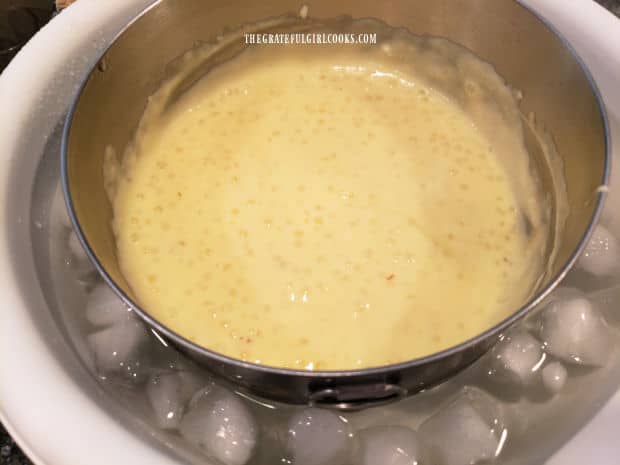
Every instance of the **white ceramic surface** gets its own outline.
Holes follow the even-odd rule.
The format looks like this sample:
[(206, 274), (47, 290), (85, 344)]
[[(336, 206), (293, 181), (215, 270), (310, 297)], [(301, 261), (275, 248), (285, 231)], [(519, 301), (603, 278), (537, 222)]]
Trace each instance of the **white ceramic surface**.
[[(37, 327), (26, 310), (26, 305), (46, 311), (42, 296), (33, 284), (27, 293), (20, 289), (13, 265), (16, 261), (21, 264), (21, 277), (35, 278), (29, 248), (17, 250), (7, 234), (8, 227), (0, 231), (0, 280), (2, 284), (0, 320), (0, 418), (24, 450), (37, 464), (56, 465), (107, 465), (117, 463), (147, 463), (151, 465), (165, 465), (177, 462), (131, 434), (75, 383), (67, 366), (61, 366), (49, 350), (50, 344), (62, 351), (63, 342), (59, 336), (43, 342)], [(81, 75), (124, 23), (152, 0), (82, 0), (63, 13), (35, 36), (0, 77), (0, 177), (0, 207), (3, 219), (27, 237), (29, 225), (27, 219), (13, 213), (31, 202), (28, 195), (8, 199), (11, 167), (18, 156), (24, 172), (33, 173), (46, 141), (42, 134), (49, 134), (66, 108), (70, 97), (75, 91), (76, 78)], [(620, 155), (620, 21), (590, 0), (522, 0), (538, 11), (567, 37), (590, 67), (602, 92), (612, 124), (616, 158)], [(584, 429), (549, 461), (549, 465), (617, 464), (620, 456), (620, 443), (616, 440), (615, 427), (620, 421), (620, 393), (618, 393)]]

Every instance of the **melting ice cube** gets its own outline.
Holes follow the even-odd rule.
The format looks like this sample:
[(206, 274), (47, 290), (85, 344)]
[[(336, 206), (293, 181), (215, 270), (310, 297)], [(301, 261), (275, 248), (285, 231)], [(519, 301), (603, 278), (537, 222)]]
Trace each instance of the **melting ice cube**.
[(611, 163), (615, 167), (610, 172), (609, 183), (609, 191), (608, 196), (603, 206), (601, 220), (605, 226), (615, 234), (620, 234), (620, 170), (615, 168), (616, 165), (619, 161), (615, 156)]
[(154, 412), (158, 426), (165, 429), (173, 429), (178, 427), (182, 415), (184, 411), (184, 404), (181, 398), (181, 381), (174, 372), (152, 375), (147, 382), (147, 396)]
[(612, 334), (599, 311), (586, 299), (582, 297), (563, 300), (558, 300), (551, 303), (543, 312), (540, 334), (543, 341), (545, 351), (565, 361), (578, 364), (597, 366), (605, 365), (612, 348)]
[(356, 444), (353, 462), (356, 465), (423, 465), (427, 463), (423, 457), (423, 448), (416, 432), (407, 427), (399, 426), (378, 426), (362, 430), (356, 434)]
[(533, 382), (544, 359), (545, 354), (542, 349), (542, 344), (526, 331), (520, 330), (507, 335), (494, 347), (491, 353), (491, 368), (493, 375), (505, 380), (521, 385), (529, 384)]
[(594, 230), (592, 235), (583, 253), (578, 261), (578, 266), (590, 273), (596, 276), (606, 276), (611, 274), (620, 268), (620, 249), (616, 239), (607, 228), (602, 225), (598, 225)]
[(550, 393), (555, 394), (561, 391), (565, 384), (567, 379), (567, 369), (559, 362), (555, 361), (548, 364), (542, 369), (542, 377), (544, 386)]
[(76, 260), (81, 261), (85, 261), (85, 262), (89, 260), (87, 255), (84, 249), (79, 241), (75, 232), (72, 229), (69, 234), (68, 241), (69, 248), (72, 255)]
[(53, 214), (57, 219), (61, 225), (67, 228), (71, 228), (71, 222), (66, 205), (62, 196), (62, 194), (59, 190), (56, 194), (56, 197), (53, 202)]
[(90, 323), (96, 326), (108, 326), (125, 321), (133, 319), (134, 315), (119, 297), (104, 283), (98, 283), (89, 294), (86, 304), (86, 317)]
[(476, 388), (466, 387), (459, 396), (425, 421), (420, 427), (419, 432), (424, 443), (430, 447), (431, 463), (438, 463), (444, 465), (471, 465), (486, 460), (491, 460), (499, 454), (507, 437), (507, 430), (505, 426), (503, 408), (493, 397)]
[(120, 373), (132, 379), (138, 380), (143, 373), (141, 372), (142, 358), (141, 350), (148, 338), (146, 330), (142, 323), (138, 321), (126, 321), (96, 332), (87, 337), (87, 342), (93, 351), (96, 365), (100, 374), (105, 375), (112, 373)]
[(162, 428), (167, 429), (174, 429), (178, 427), (182, 416), (190, 400), (195, 393), (210, 383), (206, 377), (194, 372), (186, 371), (171, 370), (152, 374), (147, 383), (146, 391), (158, 425)]
[(212, 384), (211, 379), (205, 374), (199, 371), (191, 371), (188, 369), (182, 369), (184, 370), (175, 371), (180, 380), (181, 384), (181, 395), (185, 403), (189, 402), (192, 398), (208, 385)]
[(171, 371), (152, 375), (148, 380), (146, 390), (149, 401), (155, 415), (158, 426), (165, 429), (173, 429), (177, 428), (185, 409), (185, 404), (190, 399), (183, 399), (181, 381), (176, 372)]
[(256, 445), (258, 429), (251, 413), (243, 401), (237, 396), (221, 387), (210, 385), (192, 398), (189, 409), (181, 421), (180, 426), (180, 433), (191, 443), (226, 465), (243, 465), (249, 460)]
[(350, 439), (352, 435), (347, 421), (342, 417), (331, 411), (315, 408), (307, 408), (297, 412), (289, 419), (288, 436), (287, 444), (295, 465), (343, 465), (347, 460), (349, 455)]

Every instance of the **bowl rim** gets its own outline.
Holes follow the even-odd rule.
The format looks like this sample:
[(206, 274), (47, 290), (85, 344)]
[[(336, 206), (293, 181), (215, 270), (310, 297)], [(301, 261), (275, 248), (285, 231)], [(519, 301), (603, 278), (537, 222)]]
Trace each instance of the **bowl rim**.
[(587, 80), (596, 102), (603, 126), (604, 148), (603, 174), (596, 197), (596, 207), (580, 240), (569, 257), (545, 286), (515, 311), (494, 325), (473, 337), (435, 353), (393, 364), (356, 369), (318, 370), (306, 370), (273, 366), (248, 362), (216, 352), (193, 342), (164, 325), (135, 302), (120, 288), (101, 264), (94, 253), (76, 217), (69, 185), (67, 161), (71, 128), (80, 99), (92, 75), (97, 69), (101, 60), (125, 33), (144, 16), (161, 5), (166, 0), (157, 0), (145, 8), (127, 23), (100, 54), (81, 82), (71, 102), (64, 124), (61, 142), (60, 176), (63, 194), (72, 226), (89, 259), (105, 282), (139, 317), (153, 329), (160, 333), (184, 349), (221, 363), (267, 374), (315, 379), (354, 378), (365, 376), (385, 374), (427, 365), (463, 352), (470, 348), (499, 335), (539, 305), (560, 283), (572, 268), (587, 244), (598, 222), (607, 193), (611, 164), (611, 132), (607, 113), (600, 90), (588, 66), (565, 36), (549, 21), (522, 0), (516, 0), (516, 3), (551, 32), (562, 44), (579, 66)]

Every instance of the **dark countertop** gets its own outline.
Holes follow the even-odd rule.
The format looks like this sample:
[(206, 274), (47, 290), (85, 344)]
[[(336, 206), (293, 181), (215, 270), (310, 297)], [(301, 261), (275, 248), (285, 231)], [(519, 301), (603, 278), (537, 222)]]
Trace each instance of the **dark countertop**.
[[(32, 465), (32, 464), (17, 446), (13, 440), (0, 424), (0, 465)], [(620, 18), (620, 0), (594, 0), (596, 1)]]
[(31, 465), (31, 463), (16, 445), (12, 439), (0, 425), (0, 464), (5, 465)]
[(620, 0), (596, 0), (599, 4), (606, 8), (617, 16), (620, 17)]

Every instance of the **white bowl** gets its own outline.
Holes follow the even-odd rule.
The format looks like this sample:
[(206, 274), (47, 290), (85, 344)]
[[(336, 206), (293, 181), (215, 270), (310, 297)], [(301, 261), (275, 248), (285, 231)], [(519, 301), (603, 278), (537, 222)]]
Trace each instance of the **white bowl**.
[[(163, 465), (179, 462), (120, 422), (120, 417), (68, 346), (46, 306), (35, 271), (31, 235), (33, 231), (30, 209), (34, 174), (46, 145), (57, 129), (81, 78), (100, 53), (129, 19), (153, 0), (81, 0), (53, 20), (28, 43), (0, 78), (0, 100), (3, 106), (0, 118), (0, 205), (5, 223), (0, 232), (0, 304), (0, 419), (28, 455), (38, 464), (71, 465), (107, 465), (115, 463), (145, 463)], [(523, 0), (526, 4), (542, 14), (569, 39), (592, 71), (602, 93), (610, 117), (614, 157), (620, 157), (620, 41), (620, 21), (590, 0)], [(616, 394), (591, 422), (548, 462), (554, 465), (575, 465), (585, 463), (604, 465), (617, 464), (620, 448), (615, 432), (620, 418), (620, 394)]]

